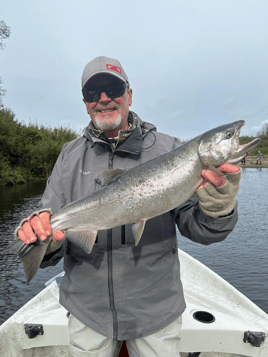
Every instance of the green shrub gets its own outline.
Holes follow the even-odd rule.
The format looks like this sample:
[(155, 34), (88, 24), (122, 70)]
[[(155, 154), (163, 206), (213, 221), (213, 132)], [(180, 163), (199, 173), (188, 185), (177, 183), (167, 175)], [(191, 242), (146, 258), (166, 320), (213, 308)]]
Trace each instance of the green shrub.
[(53, 128), (30, 123), (28, 126), (17, 121), (13, 112), (7, 108), (0, 110), (0, 184), (10, 185), (14, 184), (23, 183), (32, 179), (43, 178), (47, 178), (51, 172), (63, 145), (65, 143), (78, 137), (77, 131), (65, 127)]

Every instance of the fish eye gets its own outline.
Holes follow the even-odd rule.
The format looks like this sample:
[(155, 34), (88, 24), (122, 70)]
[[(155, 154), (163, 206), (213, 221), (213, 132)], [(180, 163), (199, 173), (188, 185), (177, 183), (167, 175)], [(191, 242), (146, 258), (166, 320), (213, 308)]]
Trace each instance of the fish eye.
[(226, 138), (229, 139), (233, 136), (233, 133), (231, 132), (227, 132), (226, 134)]

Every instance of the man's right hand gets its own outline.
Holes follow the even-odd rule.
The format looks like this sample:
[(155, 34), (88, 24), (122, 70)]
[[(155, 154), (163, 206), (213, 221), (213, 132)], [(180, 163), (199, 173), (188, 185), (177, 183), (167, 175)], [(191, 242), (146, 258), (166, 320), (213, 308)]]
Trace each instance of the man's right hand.
[[(52, 228), (50, 222), (50, 218), (51, 214), (47, 211), (43, 211), (39, 214), (33, 214), (27, 219), (23, 221), (20, 227), (16, 230), (17, 236), (20, 240), (26, 244), (30, 244), (37, 241), (37, 236), (41, 241), (45, 241), (52, 233)], [(62, 231), (58, 230), (53, 233), (53, 239), (57, 241), (63, 240), (65, 238), (65, 234)]]

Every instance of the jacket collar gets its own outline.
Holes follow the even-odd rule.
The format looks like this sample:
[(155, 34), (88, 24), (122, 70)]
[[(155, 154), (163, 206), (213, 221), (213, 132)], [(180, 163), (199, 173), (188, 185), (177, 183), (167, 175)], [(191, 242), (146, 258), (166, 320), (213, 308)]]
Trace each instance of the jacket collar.
[[(126, 134), (126, 139), (118, 145), (116, 146), (115, 151), (118, 152), (120, 151), (132, 154), (140, 154), (142, 149), (142, 141), (143, 139), (149, 131), (156, 131), (156, 127), (154, 125), (141, 121), (137, 114), (131, 111), (130, 110), (128, 120), (132, 125), (129, 130), (123, 131), (123, 135)], [(91, 121), (85, 129), (84, 136), (90, 141), (92, 148), (96, 144), (106, 144), (112, 147), (112, 144), (108, 141), (104, 139), (100, 132), (93, 127)]]

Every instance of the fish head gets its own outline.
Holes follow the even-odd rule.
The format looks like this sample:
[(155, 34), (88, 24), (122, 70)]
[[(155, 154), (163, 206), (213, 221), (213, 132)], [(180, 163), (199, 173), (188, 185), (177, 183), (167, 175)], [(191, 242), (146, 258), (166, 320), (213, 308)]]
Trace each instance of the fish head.
[(239, 144), (239, 137), (241, 129), (245, 124), (245, 120), (241, 120), (228, 124), (226, 124), (211, 130), (205, 133), (200, 137), (199, 141), (198, 154), (200, 159), (202, 163), (205, 167), (217, 167), (226, 162), (233, 164), (240, 162), (250, 151), (258, 145), (261, 140), (262, 139), (256, 138), (249, 143), (242, 145)]

